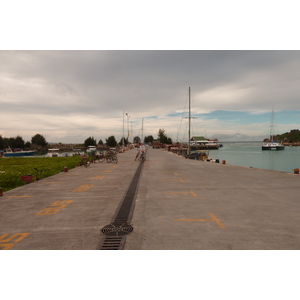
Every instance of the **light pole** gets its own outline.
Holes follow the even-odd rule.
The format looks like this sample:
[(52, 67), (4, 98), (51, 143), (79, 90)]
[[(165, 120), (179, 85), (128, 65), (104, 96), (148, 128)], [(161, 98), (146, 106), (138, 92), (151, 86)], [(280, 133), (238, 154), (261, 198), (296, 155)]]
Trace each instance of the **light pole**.
[(129, 117), (128, 113), (126, 113), (127, 117), (127, 125), (128, 137), (127, 144), (129, 141), (129, 134), (130, 136), (129, 131), (129, 121), (130, 115)]
[(122, 142), (123, 152), (124, 150), (124, 109), (123, 111), (123, 135)]

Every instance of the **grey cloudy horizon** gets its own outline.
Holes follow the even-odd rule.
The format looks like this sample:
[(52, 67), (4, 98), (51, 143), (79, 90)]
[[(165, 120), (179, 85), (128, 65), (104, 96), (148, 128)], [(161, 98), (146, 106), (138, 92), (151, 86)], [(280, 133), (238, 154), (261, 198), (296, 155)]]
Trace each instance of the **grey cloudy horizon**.
[(160, 128), (165, 128), (167, 135), (176, 140), (184, 137), (178, 133), (180, 124), (182, 131), (187, 130), (181, 117), (187, 100), (188, 87), (191, 87), (192, 103), (192, 115), (198, 118), (193, 122), (194, 135), (204, 135), (221, 140), (260, 140), (268, 135), (272, 105), (275, 109), (280, 133), (299, 127), (300, 110), (299, 105), (300, 87), (299, 83), (300, 51), (237, 51), (206, 50), (178, 51), (174, 50), (150, 51), (143, 50), (119, 51), (97, 50), (71, 51), (10, 51), (0, 51), (0, 89), (1, 121), (0, 134), (4, 137), (22, 136), (24, 140), (30, 140), (35, 133), (43, 134), (48, 142), (81, 143), (90, 136), (103, 140), (113, 134), (119, 141), (123, 134), (123, 112), (128, 114), (130, 118), (125, 115), (125, 137), (127, 137), (127, 125), (129, 125), (130, 137), (141, 134), (142, 118), (144, 122), (144, 135), (156, 135)]

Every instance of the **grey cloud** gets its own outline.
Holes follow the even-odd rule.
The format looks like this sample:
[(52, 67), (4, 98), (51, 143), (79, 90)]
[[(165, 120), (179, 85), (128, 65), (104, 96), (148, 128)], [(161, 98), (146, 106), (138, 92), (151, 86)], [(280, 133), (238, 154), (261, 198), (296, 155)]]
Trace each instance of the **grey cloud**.
[(14, 115), (14, 109), (24, 114), (42, 114), (72, 117), (75, 114), (96, 116), (100, 118), (120, 118), (124, 109), (134, 119), (151, 116), (163, 116), (182, 109), (187, 96), (187, 88), (191, 85), (193, 106), (194, 110), (246, 110), (256, 112), (270, 110), (272, 103), (280, 110), (299, 110), (300, 87), (299, 83), (300, 51), (0, 51), (0, 100), (2, 113)]

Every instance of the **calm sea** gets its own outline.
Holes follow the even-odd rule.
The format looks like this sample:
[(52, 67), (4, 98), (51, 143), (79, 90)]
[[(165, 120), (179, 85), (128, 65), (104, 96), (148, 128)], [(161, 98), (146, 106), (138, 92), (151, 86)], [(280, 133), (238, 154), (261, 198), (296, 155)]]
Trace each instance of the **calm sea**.
[(284, 150), (266, 150), (262, 151), (261, 148), (262, 142), (223, 142), (223, 147), (218, 150), (211, 150), (209, 156), (210, 158), (215, 159), (219, 159), (220, 163), (225, 160), (227, 165), (228, 164), (249, 167), (273, 170), (288, 172), (292, 172), (296, 168), (300, 168), (300, 147), (292, 146), (294, 147), (286, 146)]

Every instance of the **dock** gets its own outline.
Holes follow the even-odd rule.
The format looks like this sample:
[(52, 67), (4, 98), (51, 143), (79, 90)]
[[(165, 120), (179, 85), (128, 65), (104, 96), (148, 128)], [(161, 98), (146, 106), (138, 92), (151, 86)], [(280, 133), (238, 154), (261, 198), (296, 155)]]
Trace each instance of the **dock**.
[(226, 164), (187, 159), (182, 156), (165, 150), (148, 147), (145, 162), (135, 161), (136, 150), (130, 150), (118, 155), (118, 164), (96, 162), (87, 167), (78, 167), (6, 192), (0, 198), (0, 249), (6, 250), (187, 250), (300, 250), (300, 202), (299, 198), (300, 186), (300, 174), (243, 167)]

